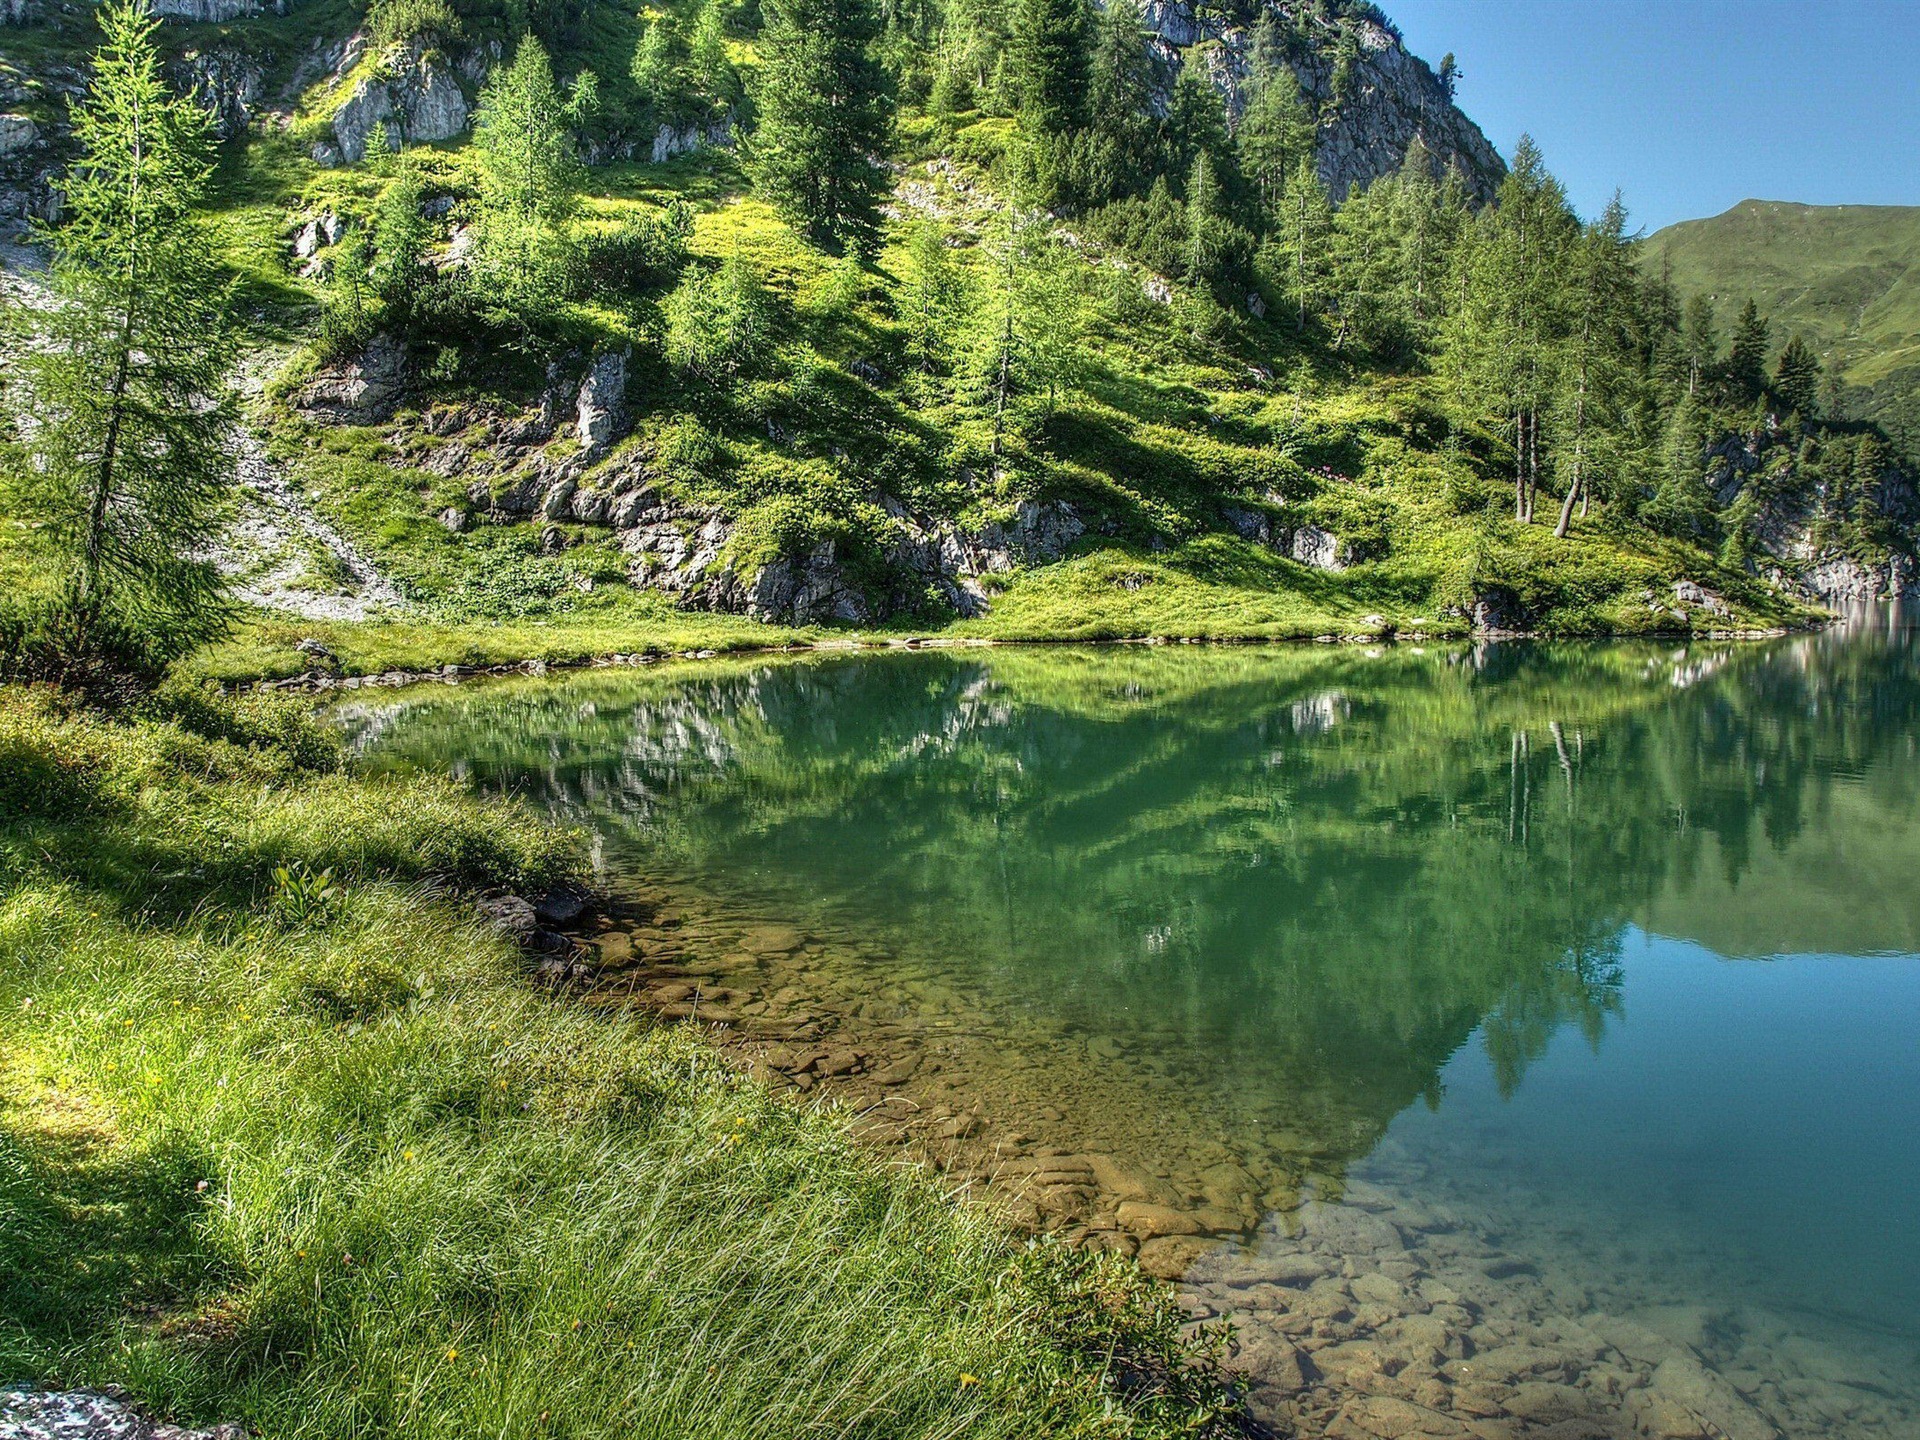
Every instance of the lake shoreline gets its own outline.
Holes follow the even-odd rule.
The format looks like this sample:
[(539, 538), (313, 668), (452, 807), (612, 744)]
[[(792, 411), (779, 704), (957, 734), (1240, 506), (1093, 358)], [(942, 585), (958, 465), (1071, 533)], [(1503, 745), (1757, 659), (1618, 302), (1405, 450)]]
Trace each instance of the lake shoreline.
[(348, 674), (316, 669), (287, 677), (230, 678), (219, 682), (224, 690), (320, 695), (363, 689), (395, 689), (427, 684), (456, 684), (467, 680), (539, 675), (724, 659), (813, 655), (860, 655), (935, 650), (1079, 648), (1190, 646), (1293, 649), (1309, 646), (1398, 645), (1530, 642), (1619, 642), (1690, 643), (1700, 641), (1752, 643), (1811, 633), (1842, 623), (1840, 616), (1800, 625), (1768, 628), (1652, 631), (1628, 634), (1490, 630), (1393, 632), (1286, 637), (1214, 636), (1039, 637), (1012, 639), (939, 635), (880, 640), (833, 640), (810, 643), (668, 651), (607, 652), (552, 660), (539, 657), (481, 665), (450, 663), (439, 668), (386, 670), (377, 673)]

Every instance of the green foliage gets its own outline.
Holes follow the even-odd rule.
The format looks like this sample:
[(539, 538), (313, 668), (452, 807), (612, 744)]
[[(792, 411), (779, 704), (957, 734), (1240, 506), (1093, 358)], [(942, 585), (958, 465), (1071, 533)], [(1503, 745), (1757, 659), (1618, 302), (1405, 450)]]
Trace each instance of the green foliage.
[(771, 306), (764, 287), (748, 261), (736, 251), (717, 269), (692, 267), (662, 306), (666, 323), (665, 352), (671, 364), (712, 382), (750, 372), (766, 357), (770, 346)]
[(767, 0), (773, 14), (760, 40), (762, 63), (755, 98), (761, 119), (751, 138), (749, 158), (759, 192), (816, 241), (870, 255), (879, 242), (881, 204), (890, 185), (882, 160), (892, 128), (884, 71), (871, 52), (881, 26), (873, 0)]
[[(396, 44), (427, 37), (456, 40), (462, 33), (461, 19), (447, 0), (374, 0), (367, 10), (367, 28), (372, 45), (381, 50)], [(385, 127), (376, 127), (375, 133), (381, 133)]]
[(687, 260), (687, 242), (693, 230), (693, 210), (683, 201), (675, 200), (657, 214), (625, 214), (610, 227), (590, 232), (585, 241), (585, 269), (589, 285), (595, 292), (636, 293), (650, 288), (681, 271)]
[(100, 10), (101, 42), (86, 99), (73, 110), (73, 136), (80, 155), (62, 183), (63, 223), (48, 234), (54, 306), (24, 317), (39, 333), (9, 364), (8, 405), (35, 418), (0, 455), (6, 512), (36, 517), (28, 547), (47, 582), (0, 601), (0, 678), (39, 678), (106, 694), (153, 681), (170, 661), (220, 632), (229, 617), (221, 577), (204, 557), (230, 477), (228, 438), (234, 415), (227, 379), (236, 341), (230, 286), (220, 273), (201, 208), (211, 170), (210, 117), (193, 99), (174, 97), (164, 81), (154, 21), (136, 0), (116, 0)]
[(486, 307), (524, 329), (534, 329), (550, 317), (575, 283), (578, 249), (573, 228), (583, 173), (572, 147), (570, 112), (557, 87), (546, 51), (531, 35), (520, 42), (509, 65), (496, 70), (482, 94), (475, 118), (474, 143), (479, 169), (479, 216), (473, 266)]
[(275, 917), (288, 927), (318, 927), (324, 925), (344, 902), (346, 889), (335, 880), (331, 869), (315, 870), (303, 862), (297, 861), (290, 865), (276, 866), (272, 873), (273, 887), (272, 904)]

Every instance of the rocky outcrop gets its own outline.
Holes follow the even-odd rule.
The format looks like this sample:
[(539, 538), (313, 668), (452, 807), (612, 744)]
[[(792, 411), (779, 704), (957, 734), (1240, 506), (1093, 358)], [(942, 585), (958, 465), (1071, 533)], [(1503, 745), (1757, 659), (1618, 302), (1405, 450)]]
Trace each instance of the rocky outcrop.
[(150, 12), (162, 19), (183, 23), (223, 23), (268, 12), (283, 16), (295, 0), (274, 0), (264, 4), (259, 0), (147, 0)]
[(1912, 476), (1892, 457), (1874, 483), (1870, 503), (1899, 547), (1874, 557), (1838, 550), (1822, 538), (1821, 513), (1828, 500), (1800, 472), (1790, 434), (1770, 415), (1762, 429), (1723, 438), (1711, 447), (1706, 455), (1707, 482), (1715, 503), (1725, 515), (1752, 493), (1748, 533), (1758, 551), (1752, 567), (1766, 580), (1799, 597), (1839, 609), (1886, 599), (1920, 600), (1920, 562), (1913, 551), (1920, 540), (1920, 499)]
[(408, 375), (408, 360), (403, 346), (391, 336), (377, 336), (359, 356), (343, 365), (329, 368), (299, 388), (294, 402), (298, 407), (334, 424), (373, 425), (391, 418), (405, 392)]
[(629, 417), (626, 395), (631, 347), (619, 351), (602, 354), (592, 362), (581, 384), (576, 402), (576, 432), (584, 454), (590, 457), (598, 456), (627, 433)]
[[(450, 139), (464, 132), (470, 123), (470, 107), (459, 75), (472, 71), (484, 77), (489, 57), (469, 55), (459, 67), (442, 51), (425, 39), (417, 38), (394, 47), (356, 83), (334, 113), (332, 124), (334, 140), (315, 145), (312, 157), (323, 165), (363, 160), (373, 128), (384, 126), (391, 147)], [(357, 35), (341, 57), (341, 68), (351, 71), (364, 53), (364, 38)]]
[(723, 120), (709, 124), (690, 126), (678, 129), (662, 124), (652, 137), (650, 156), (653, 163), (659, 164), (680, 155), (711, 148), (730, 148), (733, 142), (731, 120)]
[[(1268, 6), (1285, 32), (1312, 37), (1295, 43), (1286, 58), (1308, 103), (1319, 115), (1318, 166), (1322, 183), (1336, 200), (1399, 168), (1415, 138), (1422, 140), (1441, 166), (1457, 168), (1472, 194), (1490, 200), (1505, 172), (1504, 163), (1478, 126), (1454, 104), (1449, 86), (1391, 30), (1370, 19), (1348, 17), (1337, 22), (1325, 18), (1316, 0), (1268, 0)], [(1226, 22), (1221, 11), (1186, 0), (1153, 0), (1145, 7), (1145, 22), (1165, 76), (1172, 77), (1184, 63), (1203, 63), (1235, 113), (1243, 106), (1252, 50), (1251, 28)]]
[(40, 7), (36, 0), (0, 0), (0, 25), (13, 25), (20, 26), (36, 23), (40, 17)]
[(265, 91), (265, 65), (261, 59), (236, 47), (224, 45), (186, 52), (169, 66), (168, 80), (179, 90), (193, 94), (213, 116), (216, 137), (226, 141), (245, 133), (261, 106)]
[(246, 1430), (238, 1424), (219, 1425), (209, 1429), (188, 1429), (155, 1421), (134, 1407), (124, 1395), (116, 1391), (53, 1391), (0, 1390), (0, 1436), (8, 1440), (245, 1440)]

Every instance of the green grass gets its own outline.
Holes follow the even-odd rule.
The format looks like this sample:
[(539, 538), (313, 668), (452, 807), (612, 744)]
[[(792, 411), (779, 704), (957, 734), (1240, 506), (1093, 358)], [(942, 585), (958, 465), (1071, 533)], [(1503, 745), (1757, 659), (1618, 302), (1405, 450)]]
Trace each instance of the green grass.
[(1673, 281), (1682, 293), (1715, 297), (1724, 330), (1748, 297), (1773, 319), (1776, 344), (1803, 331), (1851, 383), (1869, 386), (1898, 369), (1920, 365), (1920, 206), (1813, 206), (1748, 200), (1717, 217), (1680, 223), (1656, 233), (1646, 245), (1645, 264), (1653, 274), (1670, 265)]
[(1912, 455), (1920, 453), (1920, 207), (1846, 205), (1821, 207), (1747, 200), (1721, 216), (1670, 226), (1650, 238), (1644, 255), (1650, 274), (1668, 265), (1680, 293), (1715, 297), (1723, 335), (1749, 296), (1771, 317), (1776, 348), (1797, 331), (1809, 338), (1829, 370), (1845, 382), (1844, 406), (1849, 417), (1878, 422)]
[[(164, 1413), (184, 1419), (242, 1419), (264, 1436), (1121, 1436), (1203, 1434), (1217, 1389), (1178, 1338), (1178, 1314), (1127, 1265), (1016, 1239), (983, 1212), (956, 1207), (931, 1180), (855, 1147), (833, 1117), (777, 1104), (694, 1039), (532, 989), (519, 959), (473, 921), (452, 885), (549, 883), (579, 867), (578, 841), (449, 786), (343, 778), (322, 735), (294, 712), (186, 693), (138, 724), (69, 715), (17, 690), (0, 694), (0, 1086), (0, 1374), (49, 1384), (121, 1384)], [(273, 873), (279, 865), (331, 868), (335, 888), (314, 906), (292, 906)]]

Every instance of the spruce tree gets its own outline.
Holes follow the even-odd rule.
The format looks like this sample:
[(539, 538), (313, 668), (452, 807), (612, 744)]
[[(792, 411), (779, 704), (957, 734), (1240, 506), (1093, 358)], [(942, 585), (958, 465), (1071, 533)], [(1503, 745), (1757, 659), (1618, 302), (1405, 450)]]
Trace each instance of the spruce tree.
[(1334, 216), (1311, 155), (1302, 155), (1296, 162), (1294, 172), (1284, 192), (1280, 218), (1269, 247), (1281, 277), (1281, 290), (1293, 304), (1297, 326), (1305, 329), (1309, 316), (1323, 309), (1329, 277), (1329, 242)]
[(1815, 419), (1818, 413), (1822, 374), (1821, 362), (1803, 337), (1797, 333), (1791, 337), (1777, 361), (1774, 374), (1774, 389), (1789, 412), (1797, 413), (1805, 420)]
[(39, 518), (29, 543), (39, 548), (49, 588), (22, 603), (30, 612), (14, 620), (14, 661), (27, 675), (98, 690), (153, 679), (174, 658), (219, 632), (229, 616), (221, 576), (203, 556), (219, 527), (218, 509), (231, 484), (234, 405), (227, 379), (235, 351), (236, 320), (230, 290), (199, 209), (212, 168), (209, 113), (166, 87), (152, 19), (141, 0), (109, 0), (97, 11), (103, 38), (85, 96), (72, 111), (76, 158), (62, 183), (63, 224), (42, 234), (51, 249), (52, 307), (30, 317), (39, 337), (17, 360), (20, 397), (35, 423), (20, 427), (20, 461), (7, 481), (13, 509)]
[(1140, 162), (1154, 146), (1153, 97), (1153, 65), (1137, 0), (1111, 0), (1096, 19), (1089, 77), (1089, 114), (1091, 146), (1086, 200), (1098, 204), (1141, 190), (1149, 169)]
[(761, 120), (751, 139), (750, 162), (757, 188), (785, 215), (818, 242), (848, 247), (865, 256), (877, 249), (881, 220), (880, 209), (889, 189), (889, 174), (882, 159), (892, 127), (885, 71), (870, 52), (881, 27), (873, 0), (768, 0), (774, 14), (761, 39), (762, 62), (757, 97)]
[(1187, 176), (1197, 155), (1207, 154), (1216, 177), (1224, 181), (1235, 168), (1224, 99), (1210, 78), (1197, 46), (1187, 54), (1174, 83), (1163, 128), (1169, 173), (1177, 177)]
[(1061, 135), (1087, 124), (1089, 92), (1089, 22), (1082, 0), (1013, 0), (1010, 54), (1023, 120), (1032, 129), (1048, 135)]
[(1766, 386), (1766, 363), (1769, 350), (1769, 322), (1760, 313), (1755, 301), (1749, 297), (1743, 308), (1733, 333), (1728, 364), (1728, 376), (1736, 389), (1737, 397), (1744, 400), (1756, 399), (1764, 394)]

